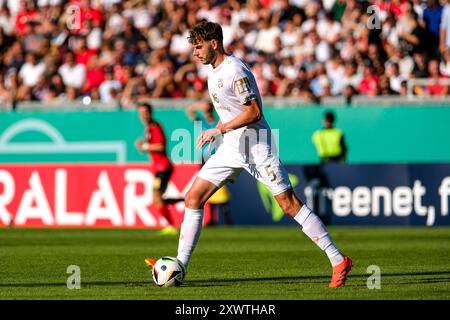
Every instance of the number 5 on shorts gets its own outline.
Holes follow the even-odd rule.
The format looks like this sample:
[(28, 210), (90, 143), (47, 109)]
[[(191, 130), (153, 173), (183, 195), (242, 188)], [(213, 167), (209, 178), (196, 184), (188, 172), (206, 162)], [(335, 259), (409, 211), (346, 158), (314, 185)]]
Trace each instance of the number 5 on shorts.
[(271, 182), (275, 181), (277, 177), (276, 176), (275, 172), (272, 170), (271, 165), (268, 165), (264, 167), (264, 168), (266, 172), (266, 173), (268, 177), (269, 175), (270, 181)]

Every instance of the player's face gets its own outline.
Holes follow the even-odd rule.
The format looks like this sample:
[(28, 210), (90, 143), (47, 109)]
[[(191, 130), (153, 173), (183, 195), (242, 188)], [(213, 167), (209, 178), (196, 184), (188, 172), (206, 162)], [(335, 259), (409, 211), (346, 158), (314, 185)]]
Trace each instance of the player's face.
[(146, 109), (148, 108), (143, 107), (139, 107), (138, 110), (139, 117), (144, 124), (148, 124), (150, 123), (152, 118), (152, 114)]
[(211, 64), (214, 60), (216, 56), (214, 49), (212, 48), (211, 41), (207, 41), (201, 40), (203, 41), (198, 41), (193, 44), (193, 56), (197, 58), (200, 62), (206, 65)]

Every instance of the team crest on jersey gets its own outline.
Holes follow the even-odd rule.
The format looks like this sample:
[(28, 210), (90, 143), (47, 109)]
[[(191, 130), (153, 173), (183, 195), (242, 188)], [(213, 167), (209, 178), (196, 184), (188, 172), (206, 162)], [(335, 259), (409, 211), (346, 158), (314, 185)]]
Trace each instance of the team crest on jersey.
[(240, 94), (251, 91), (250, 90), (250, 83), (248, 78), (246, 77), (244, 77), (234, 82), (234, 87), (238, 90), (236, 91)]
[(223, 78), (219, 78), (218, 81), (218, 87), (221, 88), (223, 87)]

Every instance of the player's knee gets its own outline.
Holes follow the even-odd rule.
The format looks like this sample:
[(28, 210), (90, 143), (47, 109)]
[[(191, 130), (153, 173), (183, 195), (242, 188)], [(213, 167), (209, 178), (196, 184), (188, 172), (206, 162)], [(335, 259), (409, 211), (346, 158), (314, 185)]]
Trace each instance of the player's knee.
[(153, 194), (153, 203), (156, 207), (160, 207), (164, 205), (164, 202), (161, 193), (158, 191), (154, 191)]
[(280, 206), (285, 214), (291, 216), (295, 215), (294, 210), (294, 204), (289, 200), (285, 200), (287, 201), (282, 201), (280, 204)]
[(185, 207), (187, 208), (194, 209), (198, 209), (202, 208), (203, 204), (202, 203), (201, 196), (194, 192), (190, 191), (186, 194), (185, 199)]
[(280, 206), (284, 213), (292, 217), (293, 217), (297, 214), (301, 207), (301, 203), (300, 203), (295, 195), (296, 194), (286, 194), (278, 197), (277, 196), (277, 200)]

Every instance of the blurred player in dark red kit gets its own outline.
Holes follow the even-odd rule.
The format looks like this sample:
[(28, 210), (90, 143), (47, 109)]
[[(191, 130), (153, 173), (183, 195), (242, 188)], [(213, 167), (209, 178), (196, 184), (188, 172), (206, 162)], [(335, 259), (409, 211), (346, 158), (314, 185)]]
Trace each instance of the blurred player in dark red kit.
[(153, 174), (155, 175), (153, 189), (153, 209), (166, 218), (169, 224), (169, 225), (162, 230), (161, 233), (167, 235), (174, 235), (178, 234), (178, 230), (174, 225), (162, 196), (164, 194), (173, 171), (173, 166), (166, 153), (166, 139), (161, 125), (153, 119), (153, 110), (150, 104), (141, 102), (137, 104), (137, 110), (140, 118), (145, 127), (144, 140), (140, 139), (136, 140), (135, 146), (139, 151), (148, 153), (152, 161)]

